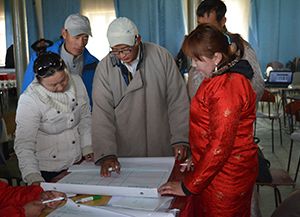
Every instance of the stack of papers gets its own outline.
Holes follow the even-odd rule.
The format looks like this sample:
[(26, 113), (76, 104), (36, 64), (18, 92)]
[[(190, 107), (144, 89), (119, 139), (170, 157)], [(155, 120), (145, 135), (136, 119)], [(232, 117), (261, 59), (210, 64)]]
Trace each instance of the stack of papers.
[(160, 197), (157, 190), (160, 186), (168, 180), (172, 171), (174, 163), (174, 157), (168, 157), (166, 158), (120, 158), (119, 160), (121, 164), (121, 173), (119, 174), (113, 172), (110, 177), (100, 177), (100, 170), (99, 166), (96, 166), (91, 162), (80, 165), (75, 165), (69, 169), (72, 172), (56, 183), (42, 183), (41, 186), (46, 190), (54, 190), (71, 193), (84, 194), (109, 195), (114, 196), (143, 197), (157, 198)]
[(48, 217), (73, 217), (80, 216), (97, 217), (101, 216), (110, 217), (174, 217), (174, 214), (170, 213), (162, 212), (157, 212), (143, 211), (127, 209), (118, 208), (102, 207), (96, 207), (81, 205), (74, 203), (72, 200), (68, 199), (67, 203), (63, 206), (58, 208), (49, 214)]

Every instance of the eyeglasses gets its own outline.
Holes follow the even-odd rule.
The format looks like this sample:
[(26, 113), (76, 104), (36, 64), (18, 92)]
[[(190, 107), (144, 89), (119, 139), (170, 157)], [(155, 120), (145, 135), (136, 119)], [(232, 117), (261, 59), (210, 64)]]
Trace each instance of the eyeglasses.
[(124, 54), (122, 55), (127, 55), (131, 53), (134, 47), (132, 47), (134, 46), (130, 47), (120, 50), (112, 50), (111, 49), (110, 54), (117, 55)]
[(65, 67), (63, 61), (60, 57), (59, 55), (52, 53), (48, 52), (41, 55), (37, 58), (34, 64), (34, 70), (36, 74), (39, 78), (44, 78), (52, 75), (57, 71), (63, 70)]

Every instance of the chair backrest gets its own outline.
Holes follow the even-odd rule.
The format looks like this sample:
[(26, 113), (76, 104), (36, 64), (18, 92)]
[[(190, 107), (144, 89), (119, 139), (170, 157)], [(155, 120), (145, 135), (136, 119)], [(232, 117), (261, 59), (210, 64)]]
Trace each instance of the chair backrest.
[[(287, 115), (288, 125), (290, 133), (292, 133), (294, 130), (294, 122), (296, 121), (300, 121), (300, 114), (299, 116), (300, 106), (300, 101), (294, 101), (292, 102), (291, 102), (286, 105), (285, 106), (285, 112)], [(299, 120), (297, 120), (298, 118)]]
[(264, 105), (267, 104), (267, 105), (268, 112), (269, 118), (273, 112), (274, 115), (274, 112), (271, 111), (271, 107), (276, 114), (278, 114), (278, 109), (276, 105), (276, 98), (274, 94), (269, 91), (270, 90), (265, 89), (264, 92), (264, 93), (262, 97), (259, 102), (262, 112), (264, 109)]
[(275, 99), (276, 99), (274, 94), (269, 91), (266, 89), (265, 88), (263, 96), (261, 97), (260, 102), (266, 102), (275, 103)]

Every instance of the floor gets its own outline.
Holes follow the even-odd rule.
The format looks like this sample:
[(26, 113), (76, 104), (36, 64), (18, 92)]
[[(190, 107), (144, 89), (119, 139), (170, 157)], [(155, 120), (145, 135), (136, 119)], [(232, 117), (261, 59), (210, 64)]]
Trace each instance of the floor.
[[(266, 119), (258, 119), (257, 123), (256, 136), (260, 138), (260, 145), (263, 149), (264, 156), (271, 162), (271, 167), (275, 168), (279, 168), (286, 169), (287, 165), (290, 145), (290, 139), (287, 127), (284, 127), (282, 122), (282, 127), (283, 143), (281, 147), (280, 143), (279, 130), (279, 126), (278, 122), (274, 122), (275, 130), (275, 147), (274, 153), (272, 153), (271, 132), (271, 121)], [(273, 188), (265, 186), (260, 187), (259, 194), (259, 199), (260, 209), (263, 217), (270, 217), (273, 212), (275, 208), (275, 201)], [(292, 158), (290, 172), (290, 174), (293, 178), (294, 176), (300, 152), (300, 143), (294, 143), (293, 153)], [(297, 181), (297, 184), (295, 190), (291, 187), (280, 187), (280, 191), (282, 196), (282, 201), (293, 191), (300, 188), (300, 176)]]

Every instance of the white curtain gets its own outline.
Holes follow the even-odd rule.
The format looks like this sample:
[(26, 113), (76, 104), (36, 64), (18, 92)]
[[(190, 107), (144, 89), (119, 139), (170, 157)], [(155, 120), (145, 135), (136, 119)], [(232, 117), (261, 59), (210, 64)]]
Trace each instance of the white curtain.
[(227, 17), (226, 26), (228, 30), (229, 31), (233, 33), (238, 33), (246, 40), (248, 40), (249, 17), (250, 11), (250, 0), (223, 0), (226, 5), (227, 8), (226, 19)]
[(115, 14), (114, 1), (112, 0), (81, 0), (81, 13), (88, 17), (90, 21), (92, 30), (92, 34), (93, 36), (89, 38), (89, 42), (88, 43), (87, 48), (90, 52), (100, 60), (109, 52), (109, 46), (106, 34), (108, 26), (112, 20), (116, 18)]

